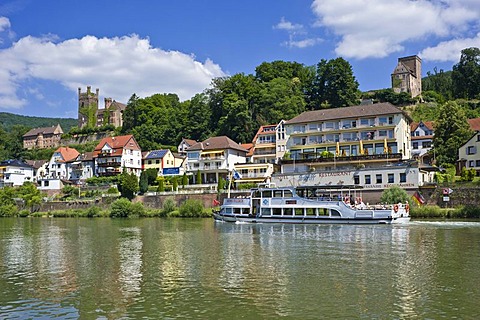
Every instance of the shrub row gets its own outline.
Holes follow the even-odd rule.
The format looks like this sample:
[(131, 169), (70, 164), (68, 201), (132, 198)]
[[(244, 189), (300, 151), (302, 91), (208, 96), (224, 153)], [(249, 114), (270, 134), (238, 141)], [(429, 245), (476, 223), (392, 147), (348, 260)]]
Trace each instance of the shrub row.
[(410, 214), (412, 218), (447, 218), (470, 219), (476, 219), (480, 218), (480, 207), (470, 206), (465, 206), (453, 208), (441, 208), (437, 206), (424, 206), (420, 207), (412, 207)]

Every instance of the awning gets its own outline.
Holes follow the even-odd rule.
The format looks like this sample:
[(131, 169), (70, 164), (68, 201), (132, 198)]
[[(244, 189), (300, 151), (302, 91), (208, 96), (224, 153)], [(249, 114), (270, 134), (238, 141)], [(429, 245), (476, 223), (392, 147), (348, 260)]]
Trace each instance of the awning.
[(202, 151), (201, 153), (202, 157), (203, 155), (212, 154), (222, 154), (225, 152), (221, 150), (217, 150), (219, 151)]

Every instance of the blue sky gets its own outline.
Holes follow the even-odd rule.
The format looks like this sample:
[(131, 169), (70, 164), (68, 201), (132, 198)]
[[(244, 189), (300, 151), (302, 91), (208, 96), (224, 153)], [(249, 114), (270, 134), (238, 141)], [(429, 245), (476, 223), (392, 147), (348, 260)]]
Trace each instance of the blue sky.
[(100, 89), (101, 107), (106, 96), (125, 103), (134, 92), (142, 98), (157, 93), (176, 93), (183, 101), (208, 88), (214, 77), (255, 72), (255, 67), (265, 61), (284, 60), (313, 65), (321, 60), (342, 57), (349, 61), (362, 91), (389, 87), (391, 74), (399, 57), (419, 54), (423, 61), (423, 75), (435, 68), (449, 70), (458, 62), (461, 50), (468, 47), (480, 47), (480, 1), (476, 0), (266, 0), (221, 1), (217, 0), (134, 1), (104, 0), (100, 1), (36, 0), (1, 0), (0, 5), (0, 111), (26, 115), (77, 118), (78, 87), (85, 91), (87, 86)]

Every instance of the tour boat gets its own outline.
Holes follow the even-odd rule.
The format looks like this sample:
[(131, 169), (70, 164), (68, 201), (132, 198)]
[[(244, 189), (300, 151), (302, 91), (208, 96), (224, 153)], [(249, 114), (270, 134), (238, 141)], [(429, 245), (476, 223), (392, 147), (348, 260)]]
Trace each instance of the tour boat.
[(408, 203), (403, 204), (379, 205), (372, 206), (364, 204), (360, 197), (344, 196), (343, 192), (332, 196), (332, 191), (323, 194), (320, 188), (305, 187), (301, 188), (285, 187), (266, 187), (251, 188), (249, 196), (236, 198), (228, 197), (224, 200), (219, 210), (213, 210), (214, 219), (218, 221), (233, 222), (262, 223), (291, 223), (314, 224), (381, 224), (406, 223), (410, 220)]

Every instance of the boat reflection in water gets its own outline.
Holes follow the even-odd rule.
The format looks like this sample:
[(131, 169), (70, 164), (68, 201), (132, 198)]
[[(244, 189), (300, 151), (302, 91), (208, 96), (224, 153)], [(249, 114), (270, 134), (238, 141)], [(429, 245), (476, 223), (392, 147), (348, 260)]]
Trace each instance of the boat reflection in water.
[(381, 224), (406, 223), (410, 221), (409, 210), (409, 205), (400, 203), (396, 204), (376, 206), (365, 205), (360, 197), (340, 194), (332, 197), (331, 192), (325, 192), (322, 187), (286, 187), (278, 188), (267, 186), (251, 189), (249, 197), (243, 198), (226, 198), (219, 210), (214, 210), (214, 219), (218, 221), (233, 222), (268, 223), (322, 224)]

